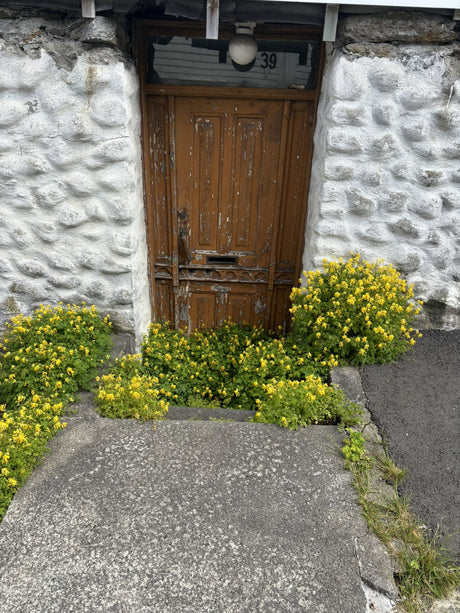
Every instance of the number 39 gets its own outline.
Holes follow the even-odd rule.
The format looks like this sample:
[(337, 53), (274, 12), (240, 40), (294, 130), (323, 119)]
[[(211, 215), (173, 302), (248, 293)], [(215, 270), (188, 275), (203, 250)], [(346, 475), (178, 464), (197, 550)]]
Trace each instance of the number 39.
[(264, 68), (268, 68), (273, 69), (276, 67), (277, 61), (277, 57), (276, 53), (272, 53), (268, 54), (267, 52), (263, 52), (261, 55), (263, 61), (261, 67)]

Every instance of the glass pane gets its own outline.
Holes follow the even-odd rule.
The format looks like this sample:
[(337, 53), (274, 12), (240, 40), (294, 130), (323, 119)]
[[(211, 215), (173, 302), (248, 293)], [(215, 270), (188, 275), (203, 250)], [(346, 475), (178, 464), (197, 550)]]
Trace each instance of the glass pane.
[(171, 36), (152, 36), (147, 38), (148, 50), (148, 66), (147, 83), (190, 85), (212, 85), (228, 87), (247, 87), (281, 89), (295, 88), (300, 89), (315, 89), (318, 58), (318, 44), (305, 41), (289, 41), (257, 40), (258, 51), (254, 62), (244, 68), (233, 63), (228, 53), (229, 39), (213, 40), (202, 38), (190, 38)]

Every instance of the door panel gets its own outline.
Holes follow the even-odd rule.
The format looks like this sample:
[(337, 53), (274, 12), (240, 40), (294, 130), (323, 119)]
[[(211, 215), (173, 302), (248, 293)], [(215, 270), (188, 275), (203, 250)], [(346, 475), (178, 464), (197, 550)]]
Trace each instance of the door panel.
[(314, 103), (306, 101), (286, 103), (281, 100), (194, 97), (150, 96), (147, 104), (149, 137), (148, 158), (148, 219), (151, 243), (151, 266), (156, 299), (156, 319), (167, 319), (190, 331), (197, 327), (217, 325), (227, 318), (272, 328), (288, 324), (289, 294), (299, 275), (305, 221)]

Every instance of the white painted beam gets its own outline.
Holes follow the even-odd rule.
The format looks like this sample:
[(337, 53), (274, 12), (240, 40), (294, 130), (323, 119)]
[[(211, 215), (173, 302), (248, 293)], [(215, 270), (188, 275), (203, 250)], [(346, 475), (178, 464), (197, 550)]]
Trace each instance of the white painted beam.
[(219, 0), (207, 0), (206, 28), (206, 38), (211, 39), (218, 39), (219, 21)]
[(96, 17), (96, 13), (95, 0), (81, 0), (82, 16), (84, 18), (94, 18)]
[(323, 41), (328, 42), (334, 42), (336, 38), (337, 25), (338, 21), (339, 8), (339, 4), (327, 4), (326, 7), (324, 23), (323, 32)]

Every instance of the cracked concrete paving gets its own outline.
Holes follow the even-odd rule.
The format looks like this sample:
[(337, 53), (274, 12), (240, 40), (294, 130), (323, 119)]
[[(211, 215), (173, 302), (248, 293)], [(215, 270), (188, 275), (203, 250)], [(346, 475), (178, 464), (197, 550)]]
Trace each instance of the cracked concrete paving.
[(369, 534), (356, 499), (349, 472), (344, 470), (339, 451), (342, 436), (334, 426), (316, 426), (294, 432), (262, 424), (167, 420), (156, 424), (104, 419), (96, 415), (89, 396), (67, 420), (70, 425), (51, 442), (51, 452), (14, 499), (0, 527), (0, 612), (32, 613), (66, 611), (252, 612), (259, 611), (366, 613), (371, 602), (378, 613), (390, 612), (395, 589), (387, 580), (392, 572), (373, 569), (366, 556), (384, 564), (388, 562), (376, 539)]

